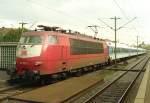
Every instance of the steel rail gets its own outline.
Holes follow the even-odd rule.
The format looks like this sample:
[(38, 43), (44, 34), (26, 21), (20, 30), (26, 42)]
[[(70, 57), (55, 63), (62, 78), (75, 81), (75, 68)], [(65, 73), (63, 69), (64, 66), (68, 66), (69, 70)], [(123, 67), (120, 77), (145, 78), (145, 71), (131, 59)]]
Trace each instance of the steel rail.
[(142, 68), (139, 72), (136, 77), (130, 84), (122, 96), (119, 100), (118, 103), (122, 103), (125, 98), (127, 95), (129, 91), (134, 84), (137, 79), (143, 70), (146, 66), (150, 58), (148, 58), (146, 62)]
[(23, 102), (24, 103), (45, 103), (43, 102), (38, 101), (28, 100), (19, 99), (13, 98), (9, 98), (11, 99), (7, 101), (12, 101), (10, 102), (14, 101), (19, 103)]
[[(75, 98), (79, 95), (80, 95), (84, 92), (85, 92), (96, 85), (98, 85), (98, 83), (96, 83), (94, 84), (88, 88), (85, 89), (80, 92), (79, 92), (76, 94), (71, 96), (63, 101), (62, 102), (62, 103), (71, 102), (69, 101), (73, 102), (74, 100), (77, 101), (75, 100), (79, 98)], [(114, 82), (121, 78), (123, 76), (129, 71), (139, 64), (142, 60), (143, 61), (145, 57), (141, 59), (140, 60), (130, 67), (129, 68), (127, 71), (124, 71), (126, 72), (121, 75), (116, 79), (112, 82), (104, 87), (103, 87), (102, 91), (108, 87)], [(86, 103), (86, 101), (90, 101), (89, 100), (88, 98), (85, 102)]]
[[(106, 89), (107, 91), (107, 87), (108, 88), (115, 83), (116, 83), (116, 81), (120, 79), (126, 74), (130, 71), (129, 70), (127, 71), (122, 75), (119, 77), (114, 81), (103, 89), (103, 90), (99, 92), (95, 95), (88, 99), (89, 100), (84, 101), (84, 103), (87, 103), (92, 102), (93, 99), (97, 97), (97, 96), (102, 94)], [(127, 92), (123, 94), (119, 100), (118, 103), (122, 102), (122, 101), (124, 97), (128, 91), (128, 90), (125, 91)], [(144, 64), (145, 65), (141, 68), (143, 69), (148, 61), (150, 59), (148, 58)], [(138, 75), (137, 75), (135, 79), (134, 77), (134, 81), (136, 79), (139, 74), (138, 72)], [(136, 65), (134, 65), (132, 69), (131, 67), (132, 70)], [(130, 82), (130, 84), (127, 89), (128, 89), (131, 84)], [(141, 72), (143, 70), (138, 71)], [(142, 63), (142, 62), (141, 61), (141, 63)], [(133, 81), (132, 82), (133, 84)], [(130, 86), (130, 88), (131, 88), (131, 87)]]
[[(27, 92), (33, 90), (33, 88), (30, 88), (26, 87), (28, 88), (22, 86), (27, 86), (31, 84), (29, 83), (21, 83), (21, 84), (14, 86), (9, 87), (11, 86), (9, 86), (5, 88), (1, 88), (0, 91), (0, 102), (8, 99), (13, 96)], [(35, 87), (34, 89), (36, 89)], [(38, 87), (37, 86), (37, 88), (38, 88)]]

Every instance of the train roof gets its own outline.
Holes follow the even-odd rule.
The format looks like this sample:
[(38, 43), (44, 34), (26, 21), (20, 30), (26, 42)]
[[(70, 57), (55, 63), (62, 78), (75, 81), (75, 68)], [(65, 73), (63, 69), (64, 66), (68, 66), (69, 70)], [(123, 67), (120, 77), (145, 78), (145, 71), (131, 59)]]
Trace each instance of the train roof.
[[(137, 48), (135, 47), (133, 47), (123, 43), (117, 43), (117, 48), (123, 48), (128, 49), (132, 49), (136, 50)], [(111, 47), (115, 47), (115, 43), (113, 42), (107, 41), (106, 44)], [(144, 50), (146, 49), (140, 48), (139, 47), (138, 50)]]
[[(85, 39), (90, 41), (99, 42), (106, 42), (107, 46), (115, 47), (115, 43), (111, 41), (108, 41), (104, 39), (96, 38), (92, 36), (87, 36), (89, 35), (82, 34), (76, 31), (73, 32), (72, 30), (65, 30), (59, 27), (53, 27), (41, 25), (38, 25), (39, 28), (41, 28), (34, 31), (30, 31), (25, 33), (25, 35), (28, 34), (34, 35), (35, 34), (41, 35), (46, 34), (49, 32), (49, 33), (53, 33), (55, 35), (63, 35), (71, 37), (78, 39)], [(129, 45), (122, 43), (117, 43), (117, 47), (120, 48), (134, 49), (138, 49), (137, 48), (129, 46)], [(140, 50), (144, 50), (146, 49), (138, 48)], [(41, 30), (42, 31), (37, 31), (37, 30)]]
[(105, 40), (104, 39), (96, 38), (92, 36), (87, 36), (89, 35), (82, 34), (76, 31), (72, 32), (74, 31), (69, 30), (65, 30), (58, 27), (51, 27), (40, 25), (39, 26), (44, 28), (40, 29), (40, 31), (38, 30), (25, 32), (23, 35), (45, 35), (46, 34), (47, 36), (48, 33), (52, 35), (65, 36), (72, 38), (86, 40), (96, 42), (105, 42)]
[[(128, 44), (121, 43), (117, 43), (117, 47), (124, 48), (130, 48), (128, 47), (133, 48), (127, 45)], [(113, 42), (107, 41), (106, 44), (111, 47), (115, 47), (115, 43)]]

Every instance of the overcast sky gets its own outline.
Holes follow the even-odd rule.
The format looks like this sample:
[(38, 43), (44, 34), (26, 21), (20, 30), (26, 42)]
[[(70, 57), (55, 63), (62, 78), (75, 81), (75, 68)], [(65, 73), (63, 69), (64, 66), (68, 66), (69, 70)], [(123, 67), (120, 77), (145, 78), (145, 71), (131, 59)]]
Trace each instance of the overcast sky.
[(27, 28), (32, 27), (32, 29), (36, 27), (35, 26), (39, 24), (43, 24), (53, 26), (60, 26), (66, 29), (71, 29), (79, 31), (82, 33), (85, 33), (89, 35), (94, 35), (93, 31), (86, 27), (89, 25), (96, 25), (100, 26), (98, 36), (100, 38), (102, 38), (114, 40), (114, 31), (109, 28), (100, 21), (97, 19), (99, 18), (103, 21), (107, 23), (109, 25), (113, 27), (114, 26), (114, 22), (111, 18), (115, 16), (122, 18), (118, 20), (117, 21), (117, 27), (119, 27), (135, 17), (137, 17), (137, 19), (136, 19), (117, 32), (117, 40), (120, 42), (131, 44), (135, 44), (136, 42), (136, 38), (137, 34), (139, 36), (139, 40), (140, 42), (144, 41), (146, 43), (150, 43), (150, 19), (149, 21), (150, 15), (150, 5), (149, 7), (150, 1), (148, 0), (0, 0), (0, 27), (19, 27), (19, 22), (23, 21), (28, 23), (26, 26)]

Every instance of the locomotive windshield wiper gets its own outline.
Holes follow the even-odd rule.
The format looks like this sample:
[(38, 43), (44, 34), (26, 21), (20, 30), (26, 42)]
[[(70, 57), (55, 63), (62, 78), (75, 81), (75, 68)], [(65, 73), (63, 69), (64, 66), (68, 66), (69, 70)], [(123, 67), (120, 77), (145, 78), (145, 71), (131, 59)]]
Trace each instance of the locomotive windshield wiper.
[(32, 47), (36, 44), (31, 44), (30, 48), (31, 47)]
[(26, 49), (26, 47), (27, 46), (23, 45), (23, 48)]

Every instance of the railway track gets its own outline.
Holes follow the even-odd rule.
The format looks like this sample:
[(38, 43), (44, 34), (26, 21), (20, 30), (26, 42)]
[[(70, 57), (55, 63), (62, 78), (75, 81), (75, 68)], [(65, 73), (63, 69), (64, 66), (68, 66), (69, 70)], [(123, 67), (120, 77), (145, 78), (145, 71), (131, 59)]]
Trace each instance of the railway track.
[[(137, 62), (126, 70), (127, 71), (122, 71), (122, 73), (116, 78), (109, 83), (107, 83), (102, 86), (96, 84), (89, 88), (84, 90), (77, 94), (72, 96), (69, 98), (61, 102), (66, 103), (118, 103), (122, 102), (130, 89), (140, 74), (144, 70), (147, 63), (149, 59), (149, 57), (145, 57)], [(135, 69), (137, 70), (133, 72), (131, 71)]]
[[(29, 86), (28, 88), (27, 88), (23, 86), (25, 84), (19, 84), (21, 85), (10, 86), (4, 87), (6, 88), (1, 88), (0, 91), (0, 103), (4, 103), (2, 102), (7, 100), (7, 99), (12, 97), (13, 96), (24, 93), (29, 91), (33, 91), (32, 90), (37, 88)], [(93, 86), (86, 89), (87, 90), (82, 91), (79, 93), (75, 95), (64, 101), (62, 102), (67, 102), (71, 103), (69, 102), (74, 103), (72, 102), (80, 103), (84, 101), (89, 100), (87, 99), (93, 96), (92, 94), (91, 96), (91, 92), (93, 94), (97, 93), (97, 91), (101, 90), (101, 86), (98, 86), (102, 84), (100, 83), (96, 83), (96, 85), (91, 85)], [(143, 60), (143, 59), (139, 60), (134, 66), (136, 66), (139, 62)], [(93, 92), (89, 91), (92, 90), (95, 89)], [(86, 94), (84, 97), (83, 94)], [(104, 85), (105, 87), (108, 85)], [(87, 92), (88, 90), (88, 94)], [(124, 71), (123, 72), (124, 74)]]
[(0, 88), (0, 103), (6, 103), (4, 102), (8, 100), (7, 99), (11, 97), (12, 96), (13, 96), (27, 92), (37, 88), (39, 87), (32, 87), (31, 84), (27, 83), (22, 83), (22, 84), (11, 86), (7, 85), (6, 87)]

